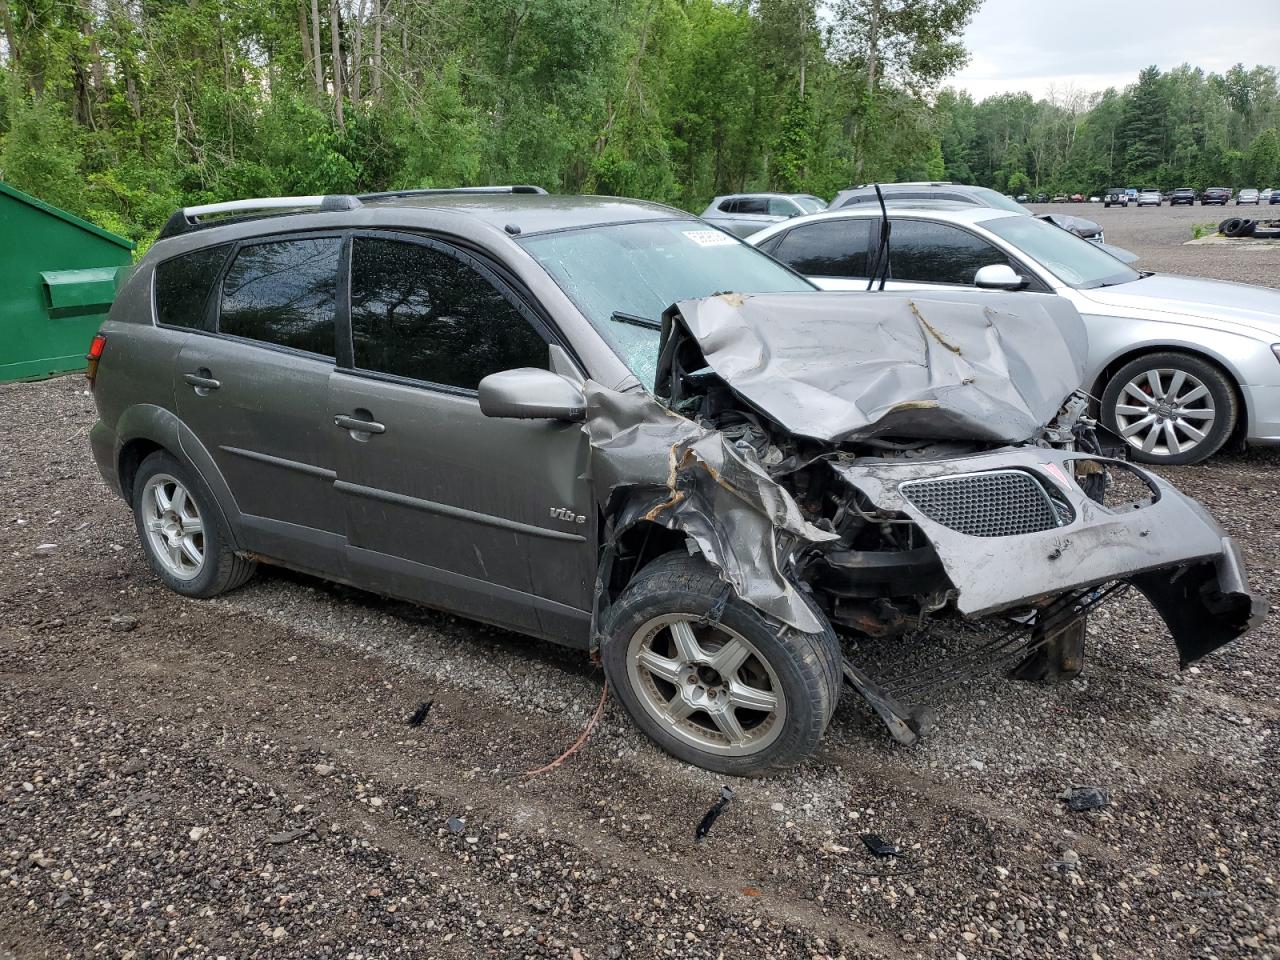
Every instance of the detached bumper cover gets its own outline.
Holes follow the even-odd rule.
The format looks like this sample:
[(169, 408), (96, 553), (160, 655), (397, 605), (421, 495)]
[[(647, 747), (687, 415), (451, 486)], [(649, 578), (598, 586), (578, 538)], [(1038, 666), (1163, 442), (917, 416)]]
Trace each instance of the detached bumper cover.
[[(1153, 501), (1111, 510), (1090, 499), (1073, 479), (1072, 461), (1100, 458), (1027, 446), (963, 458), (928, 462), (860, 459), (832, 465), (842, 478), (882, 511), (905, 515), (917, 524), (934, 548), (956, 592), (956, 607), (962, 615), (973, 618), (1042, 601), (1067, 591), (1116, 580), (1129, 581), (1148, 598), (1170, 628), (1184, 666), (1248, 631), (1265, 617), (1268, 605), (1249, 590), (1238, 548), (1202, 506), (1156, 476), (1134, 469), (1154, 489)], [(1004, 536), (975, 536), (940, 523), (904, 495), (902, 483), (1009, 470), (1031, 473), (1058, 504), (1070, 504), (1070, 519), (1050, 528)]]

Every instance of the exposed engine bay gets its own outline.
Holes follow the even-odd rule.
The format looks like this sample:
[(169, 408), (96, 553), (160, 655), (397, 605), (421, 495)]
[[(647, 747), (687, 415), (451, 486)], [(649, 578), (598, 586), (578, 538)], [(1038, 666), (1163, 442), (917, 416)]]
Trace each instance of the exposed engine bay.
[[(1144, 593), (1168, 624), (1184, 666), (1244, 633), (1265, 615), (1266, 605), (1249, 591), (1237, 548), (1202, 507), (1165, 481), (1108, 454), (1088, 413), (1090, 399), (1079, 392), (1086, 337), (1075, 309), (1057, 297), (975, 291), (928, 297), (886, 294), (727, 295), (677, 304), (665, 314), (655, 396), (588, 387), (589, 430), (611, 545), (638, 522), (683, 532), (739, 595), (782, 622), (811, 633), (819, 627), (814, 608), (839, 627), (866, 637), (897, 635), (939, 616), (1002, 617), (1023, 637), (1021, 677), (1036, 679), (1077, 670), (1082, 651), (1061, 646), (1073, 633), (1083, 645), (1083, 619), (1091, 607), (1131, 586)], [(846, 678), (866, 696), (899, 740), (911, 742), (921, 719), (846, 659)], [(607, 602), (613, 564), (627, 561), (615, 548), (603, 564), (596, 609)]]

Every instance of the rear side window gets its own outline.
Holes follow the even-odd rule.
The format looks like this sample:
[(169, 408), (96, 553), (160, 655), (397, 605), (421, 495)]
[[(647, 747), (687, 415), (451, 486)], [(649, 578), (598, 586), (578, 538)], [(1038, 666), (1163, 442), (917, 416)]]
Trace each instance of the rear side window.
[(224, 278), (219, 323), (219, 332), (289, 348), (302, 350), (332, 358), (335, 354), (336, 285), (341, 239), (333, 237), (283, 241), (242, 247)]
[(746, 214), (765, 214), (768, 210), (768, 202), (766, 198), (743, 198), (738, 201), (736, 212)]
[(773, 256), (802, 274), (809, 276), (830, 277), (868, 277), (868, 242), (871, 221), (863, 219), (833, 219), (799, 226), (788, 232), (771, 252)]
[(476, 389), (481, 379), (492, 373), (522, 367), (548, 368), (548, 343), (482, 272), (452, 255), (427, 245), (391, 240), (358, 237), (354, 241), (351, 270), (351, 320), (355, 367), (453, 387)]
[(198, 329), (204, 329), (209, 298), (230, 248), (229, 243), (190, 252), (159, 263), (155, 269), (155, 301), (156, 319), (161, 325)]
[(895, 219), (892, 224), (889, 246), (891, 277), (896, 280), (964, 285), (972, 285), (977, 269), (992, 264), (1009, 264), (1008, 258), (997, 248), (967, 231), (949, 224), (915, 220)]

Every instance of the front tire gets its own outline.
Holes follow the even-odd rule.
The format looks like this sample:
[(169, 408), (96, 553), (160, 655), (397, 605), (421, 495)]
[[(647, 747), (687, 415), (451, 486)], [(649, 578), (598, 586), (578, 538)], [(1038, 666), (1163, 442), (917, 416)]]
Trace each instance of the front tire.
[(205, 598), (215, 596), (240, 586), (250, 578), (256, 569), (256, 562), (236, 555), (211, 495), (197, 475), (166, 452), (160, 451), (146, 457), (134, 477), (132, 500), (136, 528), (149, 565), (158, 578), (173, 591), (188, 597)]
[(815, 751), (836, 708), (842, 684), (842, 655), (837, 637), (819, 611), (813, 611), (823, 622), (823, 631), (812, 635), (780, 624), (739, 598), (704, 560), (678, 551), (664, 555), (642, 569), (610, 608), (605, 620), (601, 653), (606, 676), (630, 717), (654, 742), (676, 758), (714, 772), (737, 776), (759, 776), (777, 772), (803, 761)]
[(1104, 425), (1129, 444), (1131, 458), (1152, 464), (1183, 465), (1199, 462), (1219, 451), (1236, 426), (1239, 404), (1232, 384), (1217, 367), (1198, 357), (1165, 351), (1140, 357), (1118, 369), (1103, 392), (1101, 404)]

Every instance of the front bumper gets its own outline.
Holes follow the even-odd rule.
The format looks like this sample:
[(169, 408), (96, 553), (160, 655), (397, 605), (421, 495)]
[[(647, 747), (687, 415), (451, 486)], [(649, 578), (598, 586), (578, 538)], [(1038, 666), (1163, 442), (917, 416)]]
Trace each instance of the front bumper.
[[(1150, 501), (1112, 510), (1089, 498), (1074, 479), (1073, 459), (1107, 462), (1095, 457), (1041, 448), (1009, 448), (965, 458), (923, 462), (863, 458), (833, 465), (842, 478), (882, 511), (911, 518), (932, 546), (954, 590), (956, 610), (971, 618), (1039, 604), (1065, 592), (1118, 580), (1130, 582), (1146, 596), (1170, 627), (1184, 666), (1258, 625), (1267, 612), (1267, 605), (1249, 590), (1237, 547), (1199, 503), (1185, 496), (1166, 481), (1125, 464), (1115, 469), (1131, 469), (1155, 491)], [(1071, 519), (1052, 528), (1009, 536), (974, 536), (943, 525), (902, 494), (903, 482), (979, 474), (994, 470), (1027, 472), (1070, 507)]]

